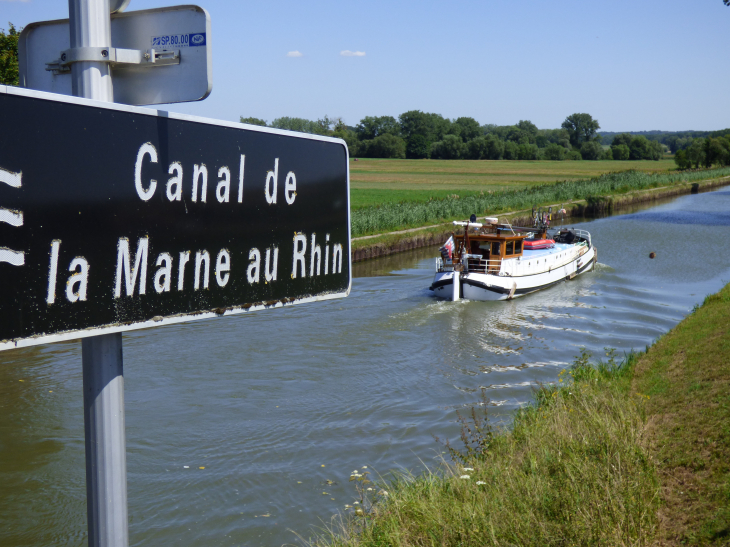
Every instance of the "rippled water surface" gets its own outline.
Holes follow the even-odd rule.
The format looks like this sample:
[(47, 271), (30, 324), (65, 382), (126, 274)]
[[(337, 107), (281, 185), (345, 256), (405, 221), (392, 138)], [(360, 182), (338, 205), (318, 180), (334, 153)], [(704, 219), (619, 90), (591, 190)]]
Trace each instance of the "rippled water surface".
[[(486, 387), (496, 418), (505, 418), (530, 399), (535, 382), (552, 382), (583, 346), (599, 354), (608, 346), (624, 351), (643, 348), (680, 321), (695, 304), (730, 280), (730, 262), (725, 242), (730, 238), (730, 190), (683, 197), (650, 209), (585, 223), (598, 249), (599, 267), (575, 280), (510, 302), (444, 302), (435, 300), (427, 289), (433, 276), (434, 248), (355, 265), (352, 295), (346, 299), (135, 332), (124, 336), (130, 543), (138, 546), (178, 545), (189, 546), (278, 545), (298, 542), (296, 532), (306, 537), (354, 499), (349, 473), (365, 465), (382, 474), (399, 467), (416, 471), (433, 463), (441, 449), (431, 436), (456, 438), (455, 410), (479, 402), (480, 387)], [(0, 545), (86, 545), (86, 534), (80, 342), (55, 344), (0, 353)]]

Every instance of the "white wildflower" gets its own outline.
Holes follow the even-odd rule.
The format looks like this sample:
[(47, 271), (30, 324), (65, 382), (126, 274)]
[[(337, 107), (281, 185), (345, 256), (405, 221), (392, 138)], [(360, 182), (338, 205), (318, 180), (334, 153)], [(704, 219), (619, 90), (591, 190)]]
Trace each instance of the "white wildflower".
[(461, 474), (460, 479), (470, 479), (470, 476), (468, 475), (462, 475)]
[(483, 481), (477, 481), (476, 484), (479, 485), (484, 485), (487, 483)]
[(474, 471), (474, 469), (469, 467), (465, 467), (464, 466), (463, 471)]

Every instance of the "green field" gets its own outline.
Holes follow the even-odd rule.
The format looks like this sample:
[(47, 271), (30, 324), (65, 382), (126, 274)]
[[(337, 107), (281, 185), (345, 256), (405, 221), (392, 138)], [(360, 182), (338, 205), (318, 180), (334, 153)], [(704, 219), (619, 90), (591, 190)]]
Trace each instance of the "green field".
[(482, 192), (522, 188), (533, 185), (568, 180), (585, 180), (610, 172), (633, 170), (651, 172), (675, 170), (676, 166), (670, 157), (657, 161), (524, 161), (502, 160), (424, 160), (366, 159), (350, 160), (351, 194), (351, 205), (353, 209), (390, 202), (425, 201), (431, 198), (442, 198), (456, 194), (461, 197)]

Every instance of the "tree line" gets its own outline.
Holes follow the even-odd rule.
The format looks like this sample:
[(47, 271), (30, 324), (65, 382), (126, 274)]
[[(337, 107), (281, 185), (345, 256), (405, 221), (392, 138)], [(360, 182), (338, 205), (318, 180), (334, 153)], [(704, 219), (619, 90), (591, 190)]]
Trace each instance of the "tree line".
[(641, 135), (617, 134), (609, 147), (602, 146), (602, 136), (598, 134), (600, 123), (587, 113), (576, 113), (568, 116), (558, 129), (539, 129), (530, 120), (521, 120), (515, 125), (502, 126), (491, 124), (481, 125), (472, 117), (460, 117), (452, 120), (437, 114), (412, 110), (402, 114), (397, 118), (390, 116), (365, 116), (355, 127), (347, 126), (340, 118), (330, 119), (326, 116), (316, 121), (287, 117), (278, 118), (269, 123), (257, 118), (240, 118), (241, 122), (277, 128), (338, 137), (347, 142), (351, 157), (433, 159), (582, 160), (658, 160), (664, 154), (664, 146)]
[[(674, 132), (660, 131), (656, 130), (652, 131), (628, 132), (630, 136), (643, 136), (652, 141), (656, 141), (666, 146), (673, 155), (679, 150), (685, 150), (689, 148), (695, 140), (700, 139), (700, 141), (709, 137), (721, 137), (730, 134), (730, 128), (716, 131), (680, 131)], [(607, 145), (612, 144), (613, 140), (619, 133), (610, 132), (601, 132), (602, 144)]]
[(708, 168), (714, 165), (730, 166), (730, 130), (726, 135), (713, 137), (709, 136), (706, 138), (695, 138), (687, 148), (678, 150), (675, 154), (675, 162), (679, 169), (699, 168), (703, 166)]

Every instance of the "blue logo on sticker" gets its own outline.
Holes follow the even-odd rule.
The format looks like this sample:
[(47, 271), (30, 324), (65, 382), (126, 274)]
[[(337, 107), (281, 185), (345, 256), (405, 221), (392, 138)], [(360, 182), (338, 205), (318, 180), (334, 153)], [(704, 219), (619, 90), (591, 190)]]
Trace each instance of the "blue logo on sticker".
[(193, 33), (189, 35), (189, 44), (191, 47), (196, 46), (206, 46), (206, 33)]

